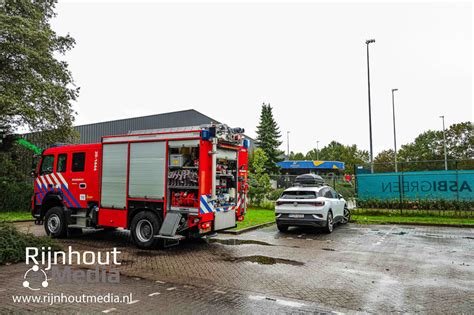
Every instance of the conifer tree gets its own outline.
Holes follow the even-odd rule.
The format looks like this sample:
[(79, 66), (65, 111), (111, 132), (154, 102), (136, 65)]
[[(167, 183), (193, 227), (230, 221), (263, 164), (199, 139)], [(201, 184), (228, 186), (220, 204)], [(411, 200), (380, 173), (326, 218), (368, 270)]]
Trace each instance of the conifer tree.
[(270, 104), (263, 103), (261, 111), (260, 120), (259, 124), (257, 128), (257, 134), (256, 145), (264, 151), (268, 161), (265, 162), (265, 169), (268, 174), (277, 174), (279, 169), (276, 163), (282, 160), (281, 155), (284, 153), (278, 148), (283, 142), (279, 140), (281, 136), (278, 125), (275, 120), (273, 116), (273, 110)]

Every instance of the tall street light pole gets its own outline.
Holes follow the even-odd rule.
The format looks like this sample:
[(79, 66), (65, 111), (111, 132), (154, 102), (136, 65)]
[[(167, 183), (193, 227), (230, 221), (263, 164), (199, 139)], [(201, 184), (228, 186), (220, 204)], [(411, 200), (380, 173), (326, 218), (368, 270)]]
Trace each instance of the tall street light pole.
[(398, 91), (398, 89), (392, 89), (392, 101), (393, 119), (393, 123), (394, 141), (394, 146), (395, 172), (398, 172), (397, 159), (397, 152), (396, 135), (396, 128), (395, 113), (394, 91)]
[(444, 115), (438, 117), (442, 118), (443, 129), (443, 133), (444, 149), (444, 158), (445, 170), (448, 170), (447, 153), (446, 137), (445, 130), (445, 126)]
[(319, 162), (319, 141), (316, 141), (317, 144), (316, 149), (317, 159)]
[(368, 39), (370, 40), (366, 40), (367, 56), (367, 63), (368, 83), (368, 98), (369, 118), (369, 125), (370, 145), (370, 157), (371, 173), (375, 172), (374, 171), (373, 156), (372, 130), (371, 109), (371, 103), (370, 82), (370, 77), (369, 56), (369, 44), (371, 43), (375, 43), (375, 39)]
[(290, 156), (290, 150), (289, 137), (290, 131), (287, 131), (287, 160), (289, 160)]

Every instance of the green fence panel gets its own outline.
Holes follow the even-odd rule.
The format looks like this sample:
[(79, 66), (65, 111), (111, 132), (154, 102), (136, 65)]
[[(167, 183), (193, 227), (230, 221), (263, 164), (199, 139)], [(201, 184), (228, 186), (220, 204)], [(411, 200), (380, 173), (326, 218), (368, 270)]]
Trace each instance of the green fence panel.
[(376, 199), (379, 200), (466, 200), (470, 201), (474, 200), (474, 170), (449, 170), (447, 171), (431, 171), (366, 174), (358, 174), (357, 178), (358, 198), (362, 200)]

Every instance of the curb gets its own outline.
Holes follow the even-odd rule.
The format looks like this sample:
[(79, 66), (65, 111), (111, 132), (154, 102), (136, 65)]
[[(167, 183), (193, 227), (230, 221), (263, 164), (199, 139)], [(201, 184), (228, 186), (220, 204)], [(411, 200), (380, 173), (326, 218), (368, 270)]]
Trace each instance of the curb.
[(363, 225), (369, 225), (373, 224), (384, 225), (394, 224), (399, 225), (404, 225), (421, 226), (442, 227), (449, 227), (468, 228), (474, 228), (474, 225), (453, 224), (434, 224), (430, 223), (412, 222), (397, 222), (377, 221), (360, 222), (352, 220), (351, 220), (350, 223), (353, 223)]
[(218, 233), (221, 234), (225, 234), (238, 235), (254, 230), (269, 226), (270, 226), (276, 223), (273, 220), (272, 222), (268, 222), (260, 224), (253, 226), (248, 227), (243, 229), (234, 231), (230, 230), (219, 231)]
[(22, 220), (11, 220), (13, 221), (5, 220), (0, 220), (0, 222), (9, 223), (14, 223), (29, 222), (33, 222), (36, 220), (32, 219), (26, 219)]

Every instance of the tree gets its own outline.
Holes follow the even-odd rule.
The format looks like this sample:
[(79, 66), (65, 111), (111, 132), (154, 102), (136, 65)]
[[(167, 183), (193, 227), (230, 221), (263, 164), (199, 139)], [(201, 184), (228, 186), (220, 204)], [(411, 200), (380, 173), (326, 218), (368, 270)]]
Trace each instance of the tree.
[(443, 136), (441, 131), (428, 130), (417, 136), (413, 142), (401, 146), (400, 150), (398, 151), (398, 155), (401, 160), (409, 162), (416, 161), (440, 160), (444, 159), (443, 142)]
[(449, 158), (454, 159), (461, 160), (474, 159), (474, 125), (470, 122), (464, 122), (462, 123), (454, 124), (450, 126), (446, 132), (446, 139), (448, 151)]
[(50, 19), (55, 16), (54, 9), (56, 0), (17, 0), (4, 2), (0, 9), (0, 125), (4, 131), (11, 132), (16, 130), (20, 127), (33, 132), (49, 130), (45, 136), (67, 140), (74, 133), (72, 127), (74, 112), (70, 103), (78, 96), (79, 89), (74, 86), (72, 76), (65, 61), (61, 61), (55, 58), (55, 54), (63, 54), (72, 48), (75, 42), (69, 35), (59, 36), (50, 28)]
[(289, 160), (296, 161), (301, 160), (305, 160), (305, 155), (300, 152), (295, 153), (295, 152), (291, 151), (293, 152), (290, 152)]
[(259, 205), (264, 199), (266, 195), (270, 190), (271, 186), (270, 182), (270, 178), (266, 170), (265, 166), (268, 160), (268, 159), (265, 153), (262, 148), (256, 148), (249, 158), (249, 197), (253, 204)]
[[(427, 170), (440, 169), (444, 168), (444, 145), (443, 132), (439, 130), (429, 130), (422, 133), (411, 143), (401, 146), (397, 156), (400, 161), (408, 163), (403, 163), (403, 171)], [(446, 131), (447, 156), (448, 160), (469, 160), (474, 158), (474, 150), (473, 127), (471, 122), (465, 122), (451, 125)], [(448, 168), (455, 168), (454, 162), (450, 162)], [(458, 168), (463, 168), (466, 163), (457, 165)]]
[(388, 150), (384, 150), (378, 153), (376, 157), (374, 159), (374, 168), (375, 172), (394, 172), (395, 170), (394, 159), (395, 159), (394, 150), (390, 149)]
[(268, 174), (273, 174), (277, 173), (279, 169), (276, 163), (282, 160), (280, 156), (284, 153), (279, 150), (279, 146), (283, 143), (279, 140), (281, 138), (281, 134), (278, 126), (273, 116), (272, 108), (270, 104), (263, 103), (261, 111), (260, 120), (259, 124), (257, 127), (257, 132), (256, 145), (264, 151), (267, 158), (265, 165), (265, 169)]
[(319, 156), (319, 160), (332, 161), (340, 161), (345, 163), (345, 169), (349, 172), (353, 172), (356, 165), (362, 165), (368, 163), (369, 159), (369, 155), (367, 151), (359, 150), (356, 145), (344, 145), (336, 141), (331, 141), (328, 145), (319, 150), (319, 155), (316, 149), (309, 151), (306, 155), (306, 160), (316, 160)]

